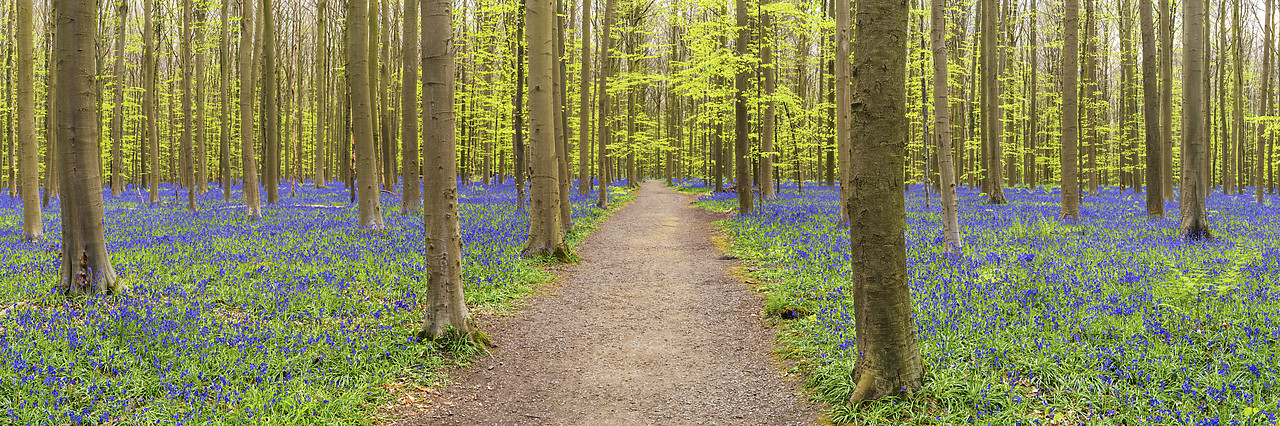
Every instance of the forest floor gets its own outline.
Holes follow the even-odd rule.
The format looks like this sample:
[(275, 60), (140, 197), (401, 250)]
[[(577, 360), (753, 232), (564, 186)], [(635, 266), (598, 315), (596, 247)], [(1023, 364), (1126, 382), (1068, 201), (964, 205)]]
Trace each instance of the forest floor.
[(760, 316), (762, 298), (731, 273), (736, 263), (715, 247), (711, 223), (722, 215), (692, 207), (693, 196), (677, 193), (656, 180), (643, 184), (636, 201), (622, 209), (577, 247), (581, 263), (554, 268), (558, 278), (518, 313), (481, 324), (498, 346), (489, 357), (474, 360), (469, 367), (450, 373), (457, 382), (440, 391), (428, 390), (421, 395), (425, 401), (396, 407), (391, 414), (395, 425), (442, 424), (814, 424), (820, 409), (805, 402), (797, 377), (785, 373), (785, 366), (771, 356), (776, 329)]

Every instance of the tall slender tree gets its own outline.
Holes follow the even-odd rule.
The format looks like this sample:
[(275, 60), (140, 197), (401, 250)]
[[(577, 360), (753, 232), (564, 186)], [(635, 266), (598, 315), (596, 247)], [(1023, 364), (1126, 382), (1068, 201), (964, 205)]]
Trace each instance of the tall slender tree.
[(578, 145), (579, 155), (578, 173), (579, 195), (587, 195), (593, 186), (590, 170), (590, 147), (591, 111), (589, 106), (590, 96), (591, 35), (590, 31), (592, 0), (583, 0), (581, 14), (581, 48), (579, 100), (579, 141)]
[(103, 220), (104, 212), (98, 148), (99, 136), (95, 94), (95, 54), (98, 31), (96, 0), (59, 0), (57, 19), (60, 34), (56, 44), (56, 61), (62, 63), (54, 82), (60, 87), (57, 114), (60, 153), (57, 157), (61, 165), (57, 170), (67, 175), (60, 180), (62, 199), (61, 207), (62, 239), (60, 278), (62, 293), (71, 296), (100, 293), (119, 294), (124, 290), (115, 273), (105, 241)]
[(835, 26), (834, 35), (834, 69), (835, 134), (838, 165), (839, 186), (841, 208), (837, 209), (840, 222), (844, 223), (848, 219), (844, 206), (848, 204), (850, 195), (849, 186), (850, 151), (849, 147), (850, 139), (850, 70), (849, 72), (851, 34), (852, 30), (850, 23), (850, 2), (842, 0), (831, 0), (833, 5)]
[(856, 385), (849, 399), (855, 404), (890, 396), (909, 396), (922, 386), (923, 376), (922, 358), (918, 347), (907, 275), (905, 232), (905, 203), (903, 172), (905, 166), (908, 119), (906, 115), (906, 71), (908, 3), (901, 0), (860, 0), (853, 46), (854, 56), (851, 125), (860, 138), (851, 143), (849, 180), (853, 195), (846, 206), (850, 233), (855, 331), (858, 355), (853, 374)]
[(607, 149), (611, 138), (610, 115), (611, 97), (608, 93), (608, 81), (613, 75), (615, 68), (612, 52), (612, 27), (614, 20), (614, 13), (617, 0), (606, 0), (601, 35), (599, 43), (601, 71), (598, 75), (598, 81), (597, 96), (599, 100), (599, 105), (597, 114), (599, 129), (597, 133), (598, 144), (597, 155), (598, 196), (596, 204), (597, 208), (605, 208), (608, 204), (608, 187), (611, 182), (608, 179), (608, 162)]
[(1203, 67), (1202, 58), (1204, 23), (1203, 16), (1204, 6), (1201, 1), (1193, 0), (1183, 2), (1183, 12), (1185, 19), (1183, 41), (1183, 121), (1183, 145), (1187, 152), (1182, 156), (1183, 168), (1182, 185), (1180, 193), (1181, 233), (1185, 238), (1193, 240), (1211, 239), (1212, 235), (1208, 227), (1205, 203), (1206, 189), (1202, 186), (1201, 175), (1205, 170), (1202, 151), (1204, 147), (1205, 131), (1203, 125), (1201, 97), (1202, 93), (1202, 77)]
[(124, 187), (122, 154), (124, 115), (124, 60), (125, 32), (128, 13), (128, 6), (127, 1), (122, 0), (117, 3), (117, 16), (116, 57), (114, 69), (115, 88), (114, 101), (114, 112), (112, 116), (111, 139), (111, 173), (110, 184), (112, 196), (120, 196)]
[[(1172, 112), (1173, 108), (1172, 99), (1173, 75), (1172, 71), (1173, 39), (1173, 21), (1171, 5), (1171, 0), (1160, 0), (1159, 40), (1160, 48), (1160, 79), (1163, 83), (1160, 87), (1160, 130), (1159, 135), (1162, 147), (1161, 160), (1161, 178), (1159, 184), (1163, 185), (1162, 192), (1166, 201), (1173, 201), (1174, 192), (1173, 185), (1173, 163)], [(1147, 185), (1158, 184), (1155, 181), (1149, 181)]]
[(937, 144), (938, 165), (941, 179), (940, 185), (944, 215), (944, 237), (946, 245), (945, 250), (949, 253), (960, 253), (962, 249), (958, 221), (958, 208), (951, 142), (949, 87), (949, 66), (946, 43), (946, 0), (931, 0), (931, 25), (930, 34), (932, 45), (933, 67), (934, 125)]
[(1079, 127), (1078, 116), (1078, 98), (1079, 22), (1079, 0), (1065, 0), (1064, 33), (1064, 46), (1062, 56), (1062, 122), (1060, 158), (1061, 176), (1061, 218), (1076, 221), (1079, 217), (1079, 204), (1080, 200), (1077, 170), (1077, 148)]
[(376, 49), (371, 49), (370, 22), (375, 21), (369, 15), (376, 10), (376, 5), (363, 0), (347, 0), (347, 25), (348, 37), (346, 73), (351, 97), (351, 115), (356, 157), (356, 178), (358, 186), (358, 206), (359, 226), (381, 230), (383, 223), (379, 198), (378, 164), (374, 142), (373, 101), (375, 95), (372, 91), (371, 76), (374, 69), (370, 66), (370, 56), (376, 53)]
[(148, 170), (149, 204), (154, 205), (159, 202), (159, 182), (161, 178), (158, 117), (159, 111), (157, 97), (157, 65), (155, 35), (155, 24), (153, 20), (155, 0), (144, 0), (144, 18), (143, 55), (144, 77), (143, 112), (146, 121), (144, 134), (146, 140), (149, 144), (148, 151), (148, 158), (150, 166)]
[(417, 95), (418, 63), (420, 59), (417, 54), (418, 12), (417, 4), (419, 0), (405, 0), (403, 6), (404, 19), (402, 40), (401, 89), (401, 128), (402, 156), (404, 180), (402, 192), (402, 214), (416, 213), (422, 205), (421, 195), (419, 191), (420, 183)]
[(771, 0), (759, 0), (760, 14), (760, 27), (758, 41), (762, 64), (763, 88), (766, 105), (761, 121), (760, 147), (761, 155), (759, 165), (759, 178), (761, 197), (766, 200), (771, 200), (775, 198), (773, 179), (774, 142), (775, 134), (776, 106), (773, 98), (776, 87), (776, 70), (773, 53), (774, 31), (771, 13), (767, 9)]
[(747, 95), (750, 88), (750, 70), (745, 64), (751, 31), (747, 4), (747, 0), (736, 0), (735, 4), (737, 35), (735, 43), (736, 52), (740, 61), (745, 62), (737, 68), (735, 79), (735, 98), (734, 105), (735, 127), (735, 181), (739, 204), (738, 212), (743, 215), (752, 213), (753, 209), (751, 169), (749, 162), (750, 151), (748, 105)]
[(230, 97), (231, 71), (229, 21), (230, 0), (224, 0), (221, 9), (221, 31), (219, 55), (219, 72), (220, 104), (221, 112), (219, 116), (220, 127), (219, 142), (219, 179), (224, 201), (229, 201), (231, 197), (232, 180), (231, 175), (231, 122), (232, 122)]
[(425, 258), (428, 266), (427, 319), (417, 336), (421, 339), (458, 338), (484, 343), (488, 340), (478, 329), (470, 316), (465, 302), (461, 262), (462, 254), (457, 192), (457, 159), (454, 126), (454, 64), (451, 2), (447, 0), (422, 0), (421, 16), (422, 122), (424, 142), (423, 170), (425, 196), (424, 213)]
[(181, 155), (183, 159), (183, 183), (186, 187), (188, 194), (188, 210), (193, 212), (196, 208), (196, 185), (195, 162), (192, 137), (192, 133), (198, 124), (192, 114), (192, 102), (193, 60), (192, 56), (193, 28), (192, 17), (194, 13), (192, 0), (183, 0), (182, 7), (183, 25), (181, 31), (181, 67), (182, 75), (181, 92), (182, 114)]
[(33, 22), (33, 0), (17, 0), (17, 64), (16, 123), (17, 139), (20, 146), (20, 157), (18, 163), (20, 167), (20, 185), (23, 202), (23, 238), (29, 241), (37, 241), (43, 238), (43, 228), (41, 206), (39, 198), (39, 151), (35, 126), (35, 96)]
[[(1272, 21), (1273, 11), (1273, 0), (1265, 0), (1265, 20), (1262, 26), (1264, 34), (1263, 51), (1263, 63), (1261, 93), (1262, 114), (1269, 117), (1275, 105), (1272, 97), (1272, 75), (1273, 35)], [(1265, 150), (1268, 138), (1265, 129), (1260, 123), (1258, 133), (1258, 137), (1255, 154), (1257, 169), (1253, 174), (1252, 181), (1255, 187), (1255, 202), (1263, 203), (1265, 166), (1268, 162)]]
[(521, 254), (527, 257), (549, 256), (559, 259), (568, 259), (571, 255), (563, 237), (560, 212), (559, 181), (559, 168), (556, 150), (554, 108), (555, 104), (553, 83), (556, 64), (554, 52), (556, 12), (554, 0), (526, 0), (526, 31), (529, 62), (529, 138), (531, 145), (532, 174), (529, 216), (530, 228), (527, 243)]
[(262, 63), (261, 69), (262, 79), (261, 91), (263, 114), (262, 132), (264, 137), (262, 142), (265, 165), (263, 179), (267, 194), (267, 205), (279, 204), (279, 195), (281, 156), (278, 97), (277, 69), (276, 24), (273, 0), (261, 0), (262, 12), (262, 38), (260, 42), (262, 53), (261, 59)]
[(262, 215), (257, 156), (254, 145), (254, 113), (253, 94), (256, 83), (253, 68), (255, 24), (253, 18), (253, 0), (240, 0), (241, 10), (241, 23), (239, 55), (240, 79), (240, 96), (239, 100), (240, 112), (241, 163), (243, 186), (247, 217), (251, 220), (259, 220)]
[(315, 23), (317, 36), (315, 70), (316, 89), (314, 93), (316, 105), (315, 144), (313, 174), (313, 183), (316, 188), (322, 188), (327, 186), (329, 176), (327, 172), (329, 139), (328, 135), (329, 117), (328, 103), (329, 83), (328, 77), (329, 71), (328, 58), (329, 48), (327, 31), (328, 25), (328, 0), (318, 0)]
[(1001, 9), (997, 0), (984, 0), (983, 6), (982, 51), (982, 88), (983, 92), (982, 111), (983, 128), (982, 133), (984, 151), (987, 165), (988, 204), (1005, 204), (1002, 156), (1000, 145), (1002, 127), (1000, 121), (1000, 109), (1003, 101), (998, 94), (997, 78), (999, 73), (999, 49), (997, 41), (998, 25)]

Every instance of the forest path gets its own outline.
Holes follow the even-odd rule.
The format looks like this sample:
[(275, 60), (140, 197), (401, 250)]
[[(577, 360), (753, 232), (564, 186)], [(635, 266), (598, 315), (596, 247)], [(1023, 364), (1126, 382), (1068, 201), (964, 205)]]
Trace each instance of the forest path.
[(729, 273), (735, 262), (726, 258), (713, 243), (711, 222), (717, 215), (690, 205), (693, 197), (675, 192), (658, 181), (644, 182), (635, 200), (604, 223), (577, 248), (581, 263), (553, 269), (561, 281), (550, 285), (545, 294), (533, 297), (521, 313), (483, 325), (498, 346), (491, 357), (478, 359), (469, 368), (455, 372), (456, 382), (429, 404), (426, 413), (394, 423), (406, 425), (431, 424), (493, 425), (528, 424), (618, 425), (689, 424), (814, 425), (819, 409), (805, 402), (796, 379), (784, 373), (780, 364), (770, 357), (775, 333), (760, 317), (761, 298)]

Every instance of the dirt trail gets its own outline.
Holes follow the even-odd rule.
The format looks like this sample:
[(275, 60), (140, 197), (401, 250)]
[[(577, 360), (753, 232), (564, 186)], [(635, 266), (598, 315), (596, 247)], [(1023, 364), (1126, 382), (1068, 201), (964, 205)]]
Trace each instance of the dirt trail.
[(443, 390), (425, 414), (400, 420), (397, 425), (442, 424), (481, 425), (537, 424), (621, 425), (644, 424), (800, 425), (816, 423), (818, 409), (804, 402), (797, 381), (770, 357), (774, 332), (759, 318), (761, 298), (728, 273), (733, 264), (712, 244), (710, 223), (715, 214), (691, 206), (692, 197), (674, 192), (655, 180), (643, 184), (637, 199), (599, 227), (577, 250), (582, 263), (557, 269), (560, 279), (546, 295), (536, 296), (521, 313), (484, 326), (499, 346), (490, 358), (477, 359), (471, 367), (454, 373), (457, 383)]

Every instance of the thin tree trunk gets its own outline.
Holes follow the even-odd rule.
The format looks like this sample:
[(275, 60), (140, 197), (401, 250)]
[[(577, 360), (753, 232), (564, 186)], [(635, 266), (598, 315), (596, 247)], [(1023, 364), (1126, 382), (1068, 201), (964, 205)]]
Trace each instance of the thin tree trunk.
[(17, 65), (16, 82), (18, 86), (16, 96), (16, 121), (17, 139), (21, 146), (18, 164), (22, 167), (19, 173), (20, 186), (23, 203), (23, 238), (28, 241), (37, 241), (43, 239), (43, 230), (39, 183), (39, 150), (35, 125), (35, 91), (33, 25), (33, 0), (17, 0)]
[(193, 123), (196, 132), (194, 149), (191, 165), (194, 170), (195, 183), (193, 187), (201, 194), (208, 192), (207, 129), (205, 117), (205, 68), (204, 49), (198, 46), (204, 45), (206, 11), (205, 6), (200, 6), (193, 11), (195, 18), (194, 39), (190, 42), (195, 44), (194, 51), (194, 73), (193, 82), (195, 86), (195, 119)]
[(182, 77), (181, 90), (182, 94), (181, 107), (182, 123), (181, 146), (181, 157), (186, 161), (183, 161), (183, 180), (188, 193), (188, 211), (196, 210), (195, 162), (192, 141), (192, 129), (197, 125), (191, 113), (192, 109), (192, 82), (194, 78), (192, 71), (192, 59), (193, 25), (192, 21), (193, 7), (191, 0), (184, 0), (182, 4), (183, 24), (181, 30), (181, 67)]
[(764, 94), (768, 99), (761, 121), (760, 167), (760, 185), (761, 197), (767, 201), (776, 198), (773, 179), (773, 169), (776, 110), (775, 103), (772, 98), (776, 87), (776, 73), (773, 55), (774, 31), (771, 13), (766, 10), (771, 0), (760, 0), (759, 7), (763, 10), (759, 19), (761, 30), (758, 40), (763, 70), (763, 86)]
[(1005, 204), (1002, 158), (1000, 143), (1001, 136), (1000, 111), (1003, 100), (998, 94), (997, 77), (999, 73), (997, 35), (999, 31), (997, 25), (1000, 9), (997, 0), (984, 0), (983, 10), (982, 51), (983, 129), (982, 133), (987, 175), (988, 204)]
[(256, 82), (253, 70), (254, 34), (253, 8), (252, 0), (241, 0), (240, 82), (241, 86), (240, 103), (241, 126), (240, 127), (243, 186), (247, 218), (255, 221), (262, 218), (257, 156), (254, 144), (254, 112), (253, 95)]
[(1079, 219), (1079, 186), (1077, 173), (1078, 113), (1078, 84), (1077, 77), (1078, 73), (1079, 43), (1078, 37), (1079, 9), (1078, 0), (1066, 0), (1065, 5), (1064, 30), (1065, 37), (1062, 55), (1063, 64), (1062, 71), (1062, 140), (1060, 153), (1061, 181), (1061, 218), (1074, 221)]
[(848, 218), (845, 206), (849, 204), (850, 192), (850, 128), (851, 100), (849, 91), (850, 83), (850, 39), (852, 30), (850, 20), (850, 3), (845, 1), (833, 1), (835, 21), (834, 64), (835, 125), (836, 148), (838, 160), (838, 171), (840, 190), (840, 206), (838, 215), (840, 224), (846, 223)]
[(1036, 161), (1038, 148), (1039, 132), (1038, 127), (1040, 118), (1038, 110), (1039, 99), (1038, 56), (1039, 58), (1038, 29), (1038, 10), (1036, 1), (1032, 0), (1030, 9), (1028, 13), (1030, 20), (1029, 30), (1030, 82), (1028, 86), (1029, 109), (1028, 118), (1028, 149), (1024, 159), (1024, 179), (1029, 188), (1035, 189), (1039, 187), (1040, 182), (1036, 174)]
[(602, 70), (599, 74), (597, 91), (599, 103), (597, 120), (599, 126), (598, 137), (598, 159), (597, 163), (598, 187), (597, 208), (605, 208), (608, 204), (608, 187), (611, 182), (608, 179), (608, 159), (607, 152), (611, 137), (610, 120), (610, 97), (607, 82), (614, 72), (613, 58), (610, 52), (612, 45), (612, 29), (616, 0), (606, 0), (601, 36), (599, 46)]
[(419, 56), (417, 52), (418, 46), (418, 13), (417, 6), (419, 0), (405, 0), (403, 7), (404, 18), (402, 42), (402, 49), (401, 126), (402, 158), (404, 173), (404, 179), (402, 191), (402, 214), (416, 213), (422, 207), (422, 200), (419, 192), (420, 184), (418, 121), (417, 102), (417, 72)]
[(231, 121), (230, 92), (229, 88), (230, 80), (229, 25), (229, 0), (224, 0), (221, 9), (221, 27), (219, 67), (219, 80), (221, 113), (219, 117), (221, 129), (219, 136), (219, 172), (224, 201), (230, 201), (231, 195), (232, 180), (231, 176), (230, 143)]
[[(747, 96), (750, 84), (750, 70), (743, 66), (738, 71), (735, 77), (735, 100), (734, 104), (735, 128), (735, 156), (736, 188), (739, 204), (738, 214), (745, 215), (754, 212), (751, 173), (749, 162), (750, 149)], [(749, 22), (746, 0), (736, 0), (736, 24), (738, 28), (735, 47), (737, 56), (744, 59), (748, 53), (748, 46), (750, 35)]]
[(588, 194), (593, 186), (590, 173), (589, 154), (589, 137), (591, 126), (591, 111), (589, 107), (590, 97), (590, 81), (589, 77), (591, 66), (590, 47), (591, 33), (590, 35), (591, 11), (592, 5), (591, 0), (583, 0), (581, 23), (581, 50), (579, 100), (579, 161), (578, 178), (579, 194), (584, 196)]
[(945, 249), (947, 253), (961, 253), (962, 249), (958, 221), (958, 208), (955, 177), (951, 147), (951, 140), (949, 94), (949, 65), (947, 51), (945, 44), (946, 34), (946, 23), (945, 18), (946, 0), (932, 0), (931, 5), (931, 36), (934, 73), (933, 82), (935, 136), (938, 146), (938, 164), (941, 180), (940, 184), (944, 219), (944, 237), (946, 245)]
[[(1273, 0), (1265, 0), (1265, 21), (1263, 25), (1264, 35), (1262, 82), (1262, 114), (1269, 117), (1274, 107), (1272, 96), (1272, 80), (1273, 30), (1271, 25), (1273, 12)], [(1258, 204), (1263, 202), (1266, 166), (1269, 160), (1265, 149), (1270, 138), (1261, 124), (1258, 125), (1258, 139), (1256, 149), (1256, 161), (1258, 165), (1257, 169), (1253, 174), (1253, 181), (1255, 188), (1255, 200)]]
[(327, 172), (328, 140), (327, 136), (328, 120), (328, 102), (329, 84), (328, 75), (329, 67), (328, 63), (327, 8), (327, 0), (318, 0), (315, 24), (317, 28), (315, 78), (317, 82), (315, 94), (316, 106), (316, 121), (314, 134), (315, 154), (313, 183), (317, 189), (327, 186), (329, 176)]
[[(1161, 11), (1159, 24), (1160, 62), (1160, 81), (1164, 83), (1160, 88), (1160, 103), (1161, 107), (1160, 130), (1159, 134), (1162, 146), (1162, 168), (1161, 179), (1162, 191), (1166, 201), (1174, 201), (1173, 177), (1172, 100), (1172, 90), (1173, 82), (1172, 65), (1173, 45), (1172, 36), (1173, 20), (1171, 8), (1171, 0), (1160, 0), (1160, 7)], [(1149, 181), (1148, 186), (1155, 183)]]
[(123, 129), (124, 117), (123, 113), (124, 95), (124, 49), (125, 31), (128, 13), (128, 7), (127, 2), (122, 0), (117, 5), (117, 16), (118, 26), (116, 38), (116, 56), (114, 74), (115, 81), (114, 110), (112, 117), (111, 138), (112, 142), (111, 153), (111, 173), (110, 184), (112, 196), (120, 196), (125, 182), (122, 178), (123, 164), (121, 148), (123, 143)]
[(264, 174), (267, 194), (267, 203), (271, 205), (279, 203), (279, 187), (281, 179), (281, 149), (279, 116), (276, 50), (276, 25), (274, 17), (274, 0), (262, 0), (263, 18), (262, 26), (263, 30), (262, 49), (262, 71), (263, 79), (261, 91), (264, 114), (263, 132), (265, 137), (263, 141), (265, 161), (267, 166)]

